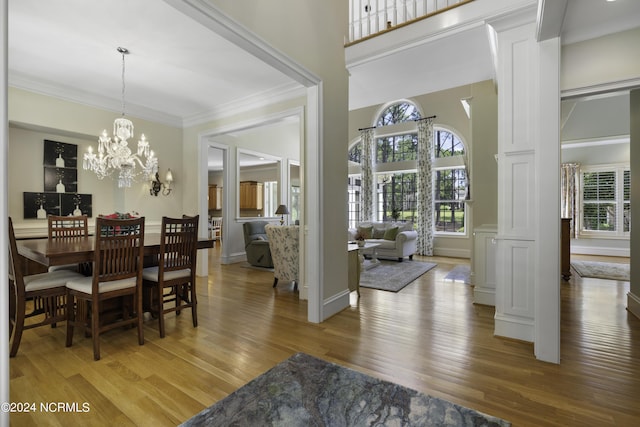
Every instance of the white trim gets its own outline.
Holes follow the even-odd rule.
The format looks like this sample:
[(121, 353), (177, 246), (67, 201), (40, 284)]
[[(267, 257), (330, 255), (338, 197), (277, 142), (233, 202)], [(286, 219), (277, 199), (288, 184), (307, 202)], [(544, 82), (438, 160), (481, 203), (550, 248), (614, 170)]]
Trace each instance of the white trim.
[(640, 318), (640, 297), (636, 295), (631, 292), (630, 292), (628, 293), (627, 294), (627, 310), (631, 313), (637, 318)]
[(591, 255), (602, 256), (625, 257), (629, 258), (631, 256), (630, 252), (630, 248), (606, 247), (600, 247), (588, 246), (577, 244), (580, 240), (586, 240), (584, 239), (580, 239), (576, 240), (571, 240), (571, 254)]
[[(0, 186), (3, 190), (0, 196), (0, 216), (3, 222), (2, 229), (7, 231), (8, 223), (8, 190), (8, 100), (8, 0), (0, 0), (0, 47), (2, 54), (0, 61), (0, 119), (0, 168)], [(0, 295), (0, 402), (10, 402), (10, 395), (9, 386), (10, 382), (9, 367), (9, 295), (7, 291), (8, 287), (8, 247), (9, 243), (7, 232), (1, 232), (0, 237), (0, 289), (3, 290)], [(0, 411), (0, 426), (9, 426), (10, 420), (9, 411)]]
[(569, 149), (601, 146), (622, 144), (626, 144), (630, 143), (630, 135), (621, 135), (619, 136), (611, 136), (607, 138), (593, 138), (573, 140), (565, 140), (561, 142), (561, 150)]
[(342, 311), (345, 307), (349, 306), (350, 291), (348, 289), (339, 293), (324, 301), (322, 309), (322, 316), (324, 320)]

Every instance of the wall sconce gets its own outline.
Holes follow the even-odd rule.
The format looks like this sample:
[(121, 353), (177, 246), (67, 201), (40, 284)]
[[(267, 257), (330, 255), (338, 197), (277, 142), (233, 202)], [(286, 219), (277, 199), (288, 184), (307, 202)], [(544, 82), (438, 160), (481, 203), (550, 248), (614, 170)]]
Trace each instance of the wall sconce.
[(283, 225), (284, 223), (284, 215), (288, 215), (289, 213), (288, 209), (286, 205), (279, 205), (275, 213), (277, 215), (281, 215), (280, 225)]
[(155, 179), (152, 179), (150, 183), (150, 195), (157, 197), (160, 192), (167, 197), (172, 191), (171, 185), (173, 181), (172, 171), (169, 168), (166, 174), (164, 183), (160, 181), (158, 171), (155, 175)]

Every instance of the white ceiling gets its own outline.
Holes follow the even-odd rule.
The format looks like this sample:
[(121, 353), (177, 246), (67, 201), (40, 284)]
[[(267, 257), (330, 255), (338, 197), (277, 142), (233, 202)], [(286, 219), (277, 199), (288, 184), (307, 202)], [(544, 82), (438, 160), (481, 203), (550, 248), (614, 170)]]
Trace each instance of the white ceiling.
[[(132, 52), (126, 58), (126, 110), (131, 115), (165, 122), (179, 126), (197, 119), (217, 114), (253, 99), (263, 98), (270, 94), (283, 92), (301, 86), (288, 77), (199, 24), (163, 0), (9, 0), (9, 85), (117, 111), (121, 110), (121, 56), (115, 49), (122, 45)], [(429, 43), (403, 50), (350, 68), (350, 109), (447, 88), (493, 77), (489, 42), (484, 27), (478, 26), (442, 39), (442, 43)], [(640, 22), (640, 0), (619, 0), (613, 3), (602, 0), (553, 0), (567, 2), (566, 12), (560, 24), (564, 42), (574, 42), (638, 26)]]
[(251, 98), (261, 97), (299, 85), (290, 78), (219, 36), (165, 2), (156, 0), (9, 0), (9, 34), (8, 61), (10, 85), (121, 112), (121, 56), (115, 49), (120, 46), (128, 48), (130, 52), (126, 57), (126, 111), (131, 114), (180, 126), (186, 121), (216, 113)]

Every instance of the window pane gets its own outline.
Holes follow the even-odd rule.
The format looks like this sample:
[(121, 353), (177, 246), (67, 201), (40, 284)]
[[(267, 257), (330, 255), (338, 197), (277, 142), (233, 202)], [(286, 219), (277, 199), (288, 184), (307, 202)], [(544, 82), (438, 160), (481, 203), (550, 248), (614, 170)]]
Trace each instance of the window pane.
[(616, 183), (616, 176), (615, 171), (606, 171), (604, 172), (588, 172), (583, 174), (583, 198), (585, 202), (601, 201), (605, 200), (610, 201), (616, 201), (616, 193), (615, 189)]
[(410, 103), (402, 102), (390, 106), (381, 113), (376, 124), (377, 127), (395, 124), (415, 120), (421, 118), (421, 116), (415, 105)]
[(349, 150), (348, 156), (348, 160), (357, 163), (361, 163), (362, 155), (362, 142), (359, 142)]
[(464, 146), (461, 140), (453, 134), (444, 130), (437, 130), (434, 135), (434, 152), (436, 158), (456, 156), (464, 154)]
[(376, 163), (385, 163), (410, 160), (417, 160), (417, 146), (418, 142), (417, 138), (417, 134), (407, 134), (405, 135), (398, 135), (384, 138), (380, 138), (377, 140)]
[(416, 173), (400, 173), (393, 175), (378, 175), (378, 221), (415, 221), (416, 207)]
[(616, 203), (588, 203), (586, 201), (583, 205), (583, 230), (604, 231), (616, 231)]
[(360, 176), (353, 176), (348, 178), (348, 215), (349, 227), (356, 227), (359, 221), (360, 217), (360, 208), (361, 186), (361, 180)]
[(446, 169), (434, 171), (434, 221), (435, 231), (454, 232), (464, 233), (465, 217), (465, 207), (464, 200), (466, 193), (466, 173), (465, 169)]

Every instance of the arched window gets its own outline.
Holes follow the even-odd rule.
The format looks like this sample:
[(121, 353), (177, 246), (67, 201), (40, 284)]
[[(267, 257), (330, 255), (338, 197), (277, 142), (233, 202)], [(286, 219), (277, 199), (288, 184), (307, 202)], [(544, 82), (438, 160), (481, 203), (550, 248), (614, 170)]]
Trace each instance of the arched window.
[[(417, 126), (401, 126), (397, 132), (393, 132), (391, 126), (408, 122), (414, 122), (422, 117), (419, 109), (413, 104), (407, 101), (402, 101), (390, 105), (382, 110), (376, 120), (375, 141), (376, 150), (374, 170), (377, 199), (376, 208), (378, 221), (416, 221), (417, 197), (416, 179), (417, 175)], [(467, 190), (467, 180), (464, 143), (453, 131), (440, 127), (434, 127), (434, 160), (432, 165), (434, 180), (433, 210), (434, 216), (434, 233), (465, 234), (465, 201)], [(355, 226), (359, 217), (360, 189), (360, 176), (356, 174), (349, 177), (349, 214), (350, 226)], [(360, 164), (362, 151), (361, 143), (356, 143), (349, 151), (349, 161)]]

